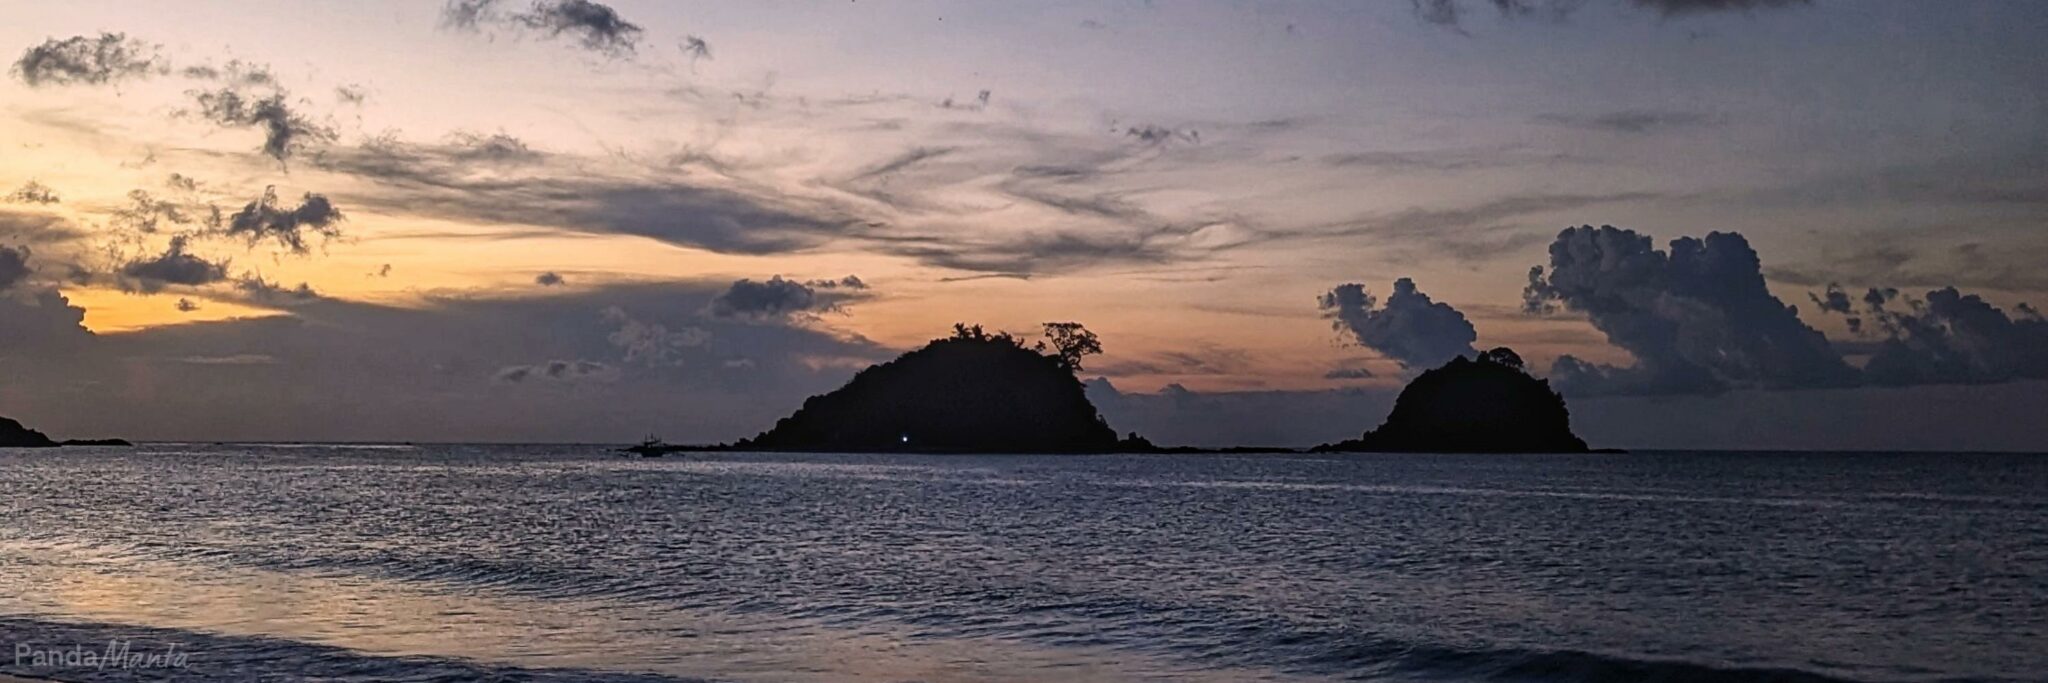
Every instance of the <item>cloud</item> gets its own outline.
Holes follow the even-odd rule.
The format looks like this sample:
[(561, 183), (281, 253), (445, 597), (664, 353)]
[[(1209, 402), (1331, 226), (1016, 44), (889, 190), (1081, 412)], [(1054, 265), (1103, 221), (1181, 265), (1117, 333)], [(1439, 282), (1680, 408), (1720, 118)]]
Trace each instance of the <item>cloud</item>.
[(533, 163), (541, 160), (544, 155), (531, 149), (519, 138), (503, 133), (485, 134), (463, 131), (450, 135), (451, 145), (447, 150), (449, 158), (457, 163), (520, 164)]
[(1175, 142), (1200, 143), (1200, 131), (1190, 128), (1182, 129), (1170, 128), (1153, 124), (1142, 124), (1126, 127), (1123, 132), (1125, 136), (1149, 145), (1160, 145)]
[(1703, 239), (1685, 237), (1672, 241), (1669, 254), (1653, 249), (1650, 237), (1623, 228), (1583, 226), (1562, 231), (1550, 247), (1550, 268), (1532, 267), (1524, 294), (1527, 311), (1540, 314), (1561, 307), (1584, 314), (1609, 342), (1633, 354), (1637, 363), (1627, 368), (1597, 366), (1568, 355), (1559, 358), (1550, 376), (1566, 394), (1714, 393), (1734, 388), (1811, 388), (1851, 386), (1859, 379), (1819, 332), (1800, 321), (1795, 308), (1783, 304), (1766, 289), (1755, 250), (1737, 233), (1711, 233)]
[(604, 310), (603, 317), (616, 326), (607, 337), (608, 341), (623, 352), (625, 362), (652, 366), (680, 366), (691, 349), (703, 348), (710, 339), (710, 334), (700, 327), (684, 326), (672, 332), (663, 324), (646, 322), (631, 316), (622, 308), (614, 306)]
[[(713, 299), (708, 310), (714, 317), (768, 320), (814, 317), (821, 313), (839, 311), (842, 298), (820, 294), (815, 284), (784, 279), (778, 275), (763, 281), (741, 278)], [(859, 282), (858, 278), (848, 277), (854, 282)]]
[(1330, 370), (1322, 376), (1326, 379), (1337, 380), (1368, 379), (1376, 376), (1369, 369), (1362, 367), (1344, 367)]
[(1853, 308), (1845, 291), (1831, 285), (1824, 297), (1816, 297), (1826, 311), (1847, 315), (1858, 333), (1871, 328), (1884, 335), (1863, 370), (1870, 382), (1884, 387), (1935, 384), (1989, 384), (2025, 379), (2048, 379), (2048, 325), (2034, 308), (2023, 303), (2015, 307), (2018, 315), (2012, 316), (1974, 294), (1965, 294), (1951, 286), (1927, 292), (1923, 300), (1905, 299), (1893, 288), (1869, 288), (1861, 298), (1862, 309)]
[[(1811, 0), (1615, 0), (1617, 4), (1633, 9), (1654, 11), (1667, 18), (1690, 14), (1729, 11), (1747, 11), (1809, 4)], [(1586, 4), (1588, 0), (1484, 0), (1484, 4), (1492, 6), (1504, 18), (1511, 19), (1534, 16), (1560, 20), (1574, 13)], [(1424, 22), (1454, 29), (1460, 28), (1470, 8), (1481, 5), (1480, 0), (1411, 0), (1416, 17)]]
[(490, 25), (532, 31), (549, 38), (568, 36), (577, 40), (585, 49), (615, 58), (629, 58), (637, 52), (642, 27), (625, 20), (609, 6), (587, 0), (535, 0), (527, 10), (507, 13), (500, 10), (501, 0), (451, 0), (443, 9), (441, 25), (452, 30), (476, 31)]
[(0, 292), (4, 292), (25, 281), (34, 273), (28, 262), (30, 251), (28, 247), (0, 245)]
[(493, 375), (498, 381), (516, 384), (530, 380), (568, 383), (586, 381), (616, 381), (620, 376), (620, 371), (611, 365), (596, 361), (578, 359), (574, 360), (553, 360), (537, 364), (508, 366), (500, 369)]
[(218, 225), (222, 220), (217, 208), (188, 205), (169, 200), (159, 199), (145, 190), (137, 189), (128, 193), (129, 204), (110, 213), (112, 225), (137, 233), (152, 234), (166, 227), (178, 227), (203, 222), (209, 225)]
[(1447, 304), (1432, 301), (1429, 296), (1419, 291), (1412, 280), (1404, 277), (1396, 280), (1384, 306), (1376, 309), (1377, 301), (1361, 284), (1343, 284), (1320, 296), (1317, 303), (1334, 330), (1349, 334), (1358, 344), (1378, 351), (1407, 368), (1428, 368), (1437, 366), (1461, 355), (1477, 356), (1472, 344), (1477, 332), (1463, 314)]
[(61, 40), (53, 38), (26, 50), (10, 69), (31, 87), (80, 84), (99, 85), (161, 72), (164, 68), (155, 46), (129, 39), (124, 33), (102, 33), (96, 37), (76, 36)]
[(706, 40), (696, 35), (686, 35), (678, 47), (688, 57), (693, 65), (699, 60), (708, 60), (713, 58), (710, 46)]
[(859, 222), (831, 208), (775, 194), (754, 186), (730, 189), (627, 172), (611, 175), (593, 171), (583, 159), (557, 157), (537, 152), (520, 164), (473, 164), (477, 150), (463, 145), (410, 145), (386, 138), (355, 148), (326, 150), (314, 162), (326, 170), (354, 175), (372, 181), (376, 186), (351, 196), (350, 201), (372, 210), (478, 223), (541, 226), (592, 234), (629, 234), (722, 253), (765, 254), (794, 251), (814, 246), (831, 237), (860, 232)]
[(1536, 117), (1537, 122), (1596, 131), (1630, 134), (1642, 134), (1709, 125), (1716, 121), (1713, 117), (1693, 112), (1658, 110), (1625, 110), (1594, 115), (1570, 114), (1545, 114)]
[(201, 117), (223, 127), (238, 128), (261, 128), (266, 136), (261, 151), (281, 163), (307, 146), (332, 142), (336, 137), (334, 130), (294, 111), (287, 102), (286, 93), (276, 92), (264, 97), (252, 98), (233, 86), (210, 91), (200, 91), (193, 94)]
[[(83, 326), (85, 310), (75, 306), (54, 287), (29, 288), (17, 287), (12, 292), (0, 288), (0, 359), (31, 359), (28, 368), (43, 367), (81, 350), (81, 346), (95, 336)], [(33, 385), (25, 381), (23, 363), (10, 367), (9, 389)], [(6, 249), (0, 247), (0, 262), (4, 262)]]
[(61, 198), (48, 187), (34, 180), (30, 180), (17, 190), (5, 196), (4, 201), (12, 203), (49, 205), (61, 202)]
[(119, 269), (123, 290), (154, 294), (171, 285), (196, 287), (224, 281), (228, 278), (226, 261), (210, 261), (187, 253), (187, 236), (173, 236), (165, 253), (152, 258), (128, 262)]
[(245, 274), (235, 280), (234, 287), (247, 302), (259, 305), (286, 308), (324, 301), (323, 297), (307, 283), (302, 282), (295, 287), (290, 287), (268, 280), (257, 274)]
[(562, 285), (566, 283), (565, 279), (557, 273), (552, 271), (547, 271), (536, 276), (534, 282), (538, 285), (545, 287), (552, 287)]
[(235, 60), (231, 60), (221, 67), (209, 65), (197, 65), (184, 68), (179, 72), (188, 78), (221, 82), (230, 86), (249, 86), (274, 88), (278, 86), (278, 80), (268, 66)]
[(274, 187), (267, 187), (262, 196), (228, 218), (224, 231), (226, 236), (244, 239), (252, 246), (260, 242), (273, 239), (293, 253), (308, 253), (307, 232), (328, 240), (339, 238), (342, 234), (338, 223), (346, 219), (323, 194), (306, 193), (300, 206), (288, 208), (280, 206)]
[(1630, 4), (1638, 8), (1653, 9), (1666, 16), (1723, 11), (1748, 11), (1760, 9), (1783, 8), (1798, 5), (1810, 4), (1811, 0), (1629, 0)]
[(200, 306), (188, 298), (179, 298), (175, 304), (176, 311), (185, 312), (190, 312), (198, 310)]

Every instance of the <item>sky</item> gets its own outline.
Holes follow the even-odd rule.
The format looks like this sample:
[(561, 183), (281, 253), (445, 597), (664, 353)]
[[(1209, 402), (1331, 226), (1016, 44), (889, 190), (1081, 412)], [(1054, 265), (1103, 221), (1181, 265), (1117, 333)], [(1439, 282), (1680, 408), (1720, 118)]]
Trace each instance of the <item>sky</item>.
[(1597, 447), (2048, 450), (2048, 328), (2030, 302), (2048, 303), (2048, 96), (2048, 4), (1984, 0), (1512, 0), (960, 2), (685, 2), (502, 0), (149, 4), (3, 1), (0, 50), (0, 413), (61, 436), (183, 440), (627, 441), (653, 431), (676, 443), (747, 437), (858, 371), (968, 322), (1029, 334), (1045, 321), (1081, 321), (1105, 342), (1082, 374), (1110, 425), (1163, 443), (1307, 445), (1350, 437), (1378, 423), (1406, 378), (1455, 356), (1507, 345), (1570, 398), (1576, 428)]

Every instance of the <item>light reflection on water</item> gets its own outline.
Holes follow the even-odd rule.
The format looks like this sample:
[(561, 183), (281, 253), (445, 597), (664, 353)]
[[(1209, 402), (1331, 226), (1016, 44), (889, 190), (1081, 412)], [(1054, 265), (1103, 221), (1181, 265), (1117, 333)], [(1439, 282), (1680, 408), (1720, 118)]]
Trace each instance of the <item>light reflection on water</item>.
[(647, 461), (561, 447), (307, 447), (182, 445), (121, 451), (0, 451), (0, 618), (0, 644), (64, 625), (124, 624), (194, 634), (277, 639), (239, 656), (254, 668), (292, 643), (339, 648), (302, 657), (377, 657), (371, 680), (442, 675), (406, 657), (433, 657), (535, 670), (631, 672), (750, 681), (1171, 680), (1587, 680), (1665, 677), (1921, 680), (1961, 677), (2024, 680), (2048, 664), (2035, 646), (2048, 609), (2048, 460), (2018, 456), (1481, 456), (979, 457), (720, 454)]

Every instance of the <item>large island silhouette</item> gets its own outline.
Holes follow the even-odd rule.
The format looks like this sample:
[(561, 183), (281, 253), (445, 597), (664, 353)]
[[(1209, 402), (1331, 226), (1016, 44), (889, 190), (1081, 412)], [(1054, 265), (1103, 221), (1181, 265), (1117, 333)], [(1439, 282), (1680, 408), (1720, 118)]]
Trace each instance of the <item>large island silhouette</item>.
[(843, 388), (808, 399), (800, 409), (757, 436), (723, 448), (733, 450), (846, 452), (912, 451), (966, 453), (1085, 453), (1150, 448), (1137, 439), (1123, 444), (1093, 406), (1076, 374), (1084, 357), (1101, 351), (1096, 336), (1077, 323), (1046, 323), (1044, 340), (1032, 345), (1005, 332), (988, 333), (979, 325), (956, 324), (953, 335), (857, 373)]
[(1565, 401), (1545, 380), (1528, 375), (1519, 356), (1503, 346), (1480, 354), (1474, 359), (1457, 357), (1443, 366), (1423, 372), (1404, 388), (1383, 424), (1355, 439), (1315, 447), (1315, 452), (1588, 453), (1587, 443), (1572, 433)]

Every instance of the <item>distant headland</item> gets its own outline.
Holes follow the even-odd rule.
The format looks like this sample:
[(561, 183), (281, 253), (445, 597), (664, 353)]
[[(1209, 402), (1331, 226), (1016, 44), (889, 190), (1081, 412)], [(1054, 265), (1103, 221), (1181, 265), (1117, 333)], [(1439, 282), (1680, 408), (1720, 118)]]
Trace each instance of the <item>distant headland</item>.
[(15, 448), (43, 448), (63, 446), (130, 446), (133, 444), (121, 439), (94, 439), (55, 441), (42, 432), (26, 427), (19, 422), (10, 418), (0, 417), (0, 447)]
[(1518, 354), (1507, 348), (1496, 348), (1469, 359), (1461, 356), (1440, 367), (1423, 372), (1404, 388), (1383, 424), (1355, 439), (1315, 447), (1318, 452), (1589, 453), (1588, 445), (1570, 430), (1569, 414), (1562, 396), (1550, 388), (1548, 381), (1528, 375)]

